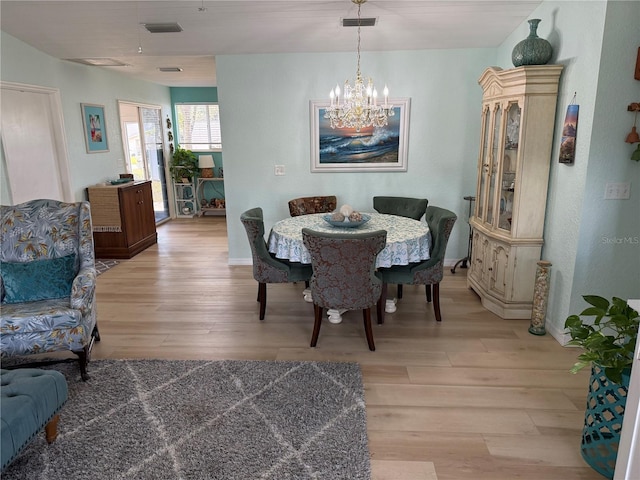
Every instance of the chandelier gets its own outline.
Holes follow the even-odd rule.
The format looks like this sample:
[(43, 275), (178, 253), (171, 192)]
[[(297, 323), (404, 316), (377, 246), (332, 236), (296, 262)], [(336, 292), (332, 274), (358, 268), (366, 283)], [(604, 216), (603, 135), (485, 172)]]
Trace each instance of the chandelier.
[(382, 127), (388, 124), (388, 117), (394, 115), (393, 106), (388, 104), (388, 89), (386, 84), (383, 91), (384, 105), (378, 105), (377, 98), (378, 94), (370, 77), (366, 85), (361, 75), (360, 63), (361, 18), (360, 17), (361, 5), (368, 0), (350, 0), (358, 6), (357, 68), (353, 87), (347, 79), (344, 84), (344, 91), (341, 97), (341, 90), (338, 84), (330, 93), (330, 106), (325, 109), (324, 118), (329, 120), (331, 128), (354, 128), (357, 132), (366, 127)]

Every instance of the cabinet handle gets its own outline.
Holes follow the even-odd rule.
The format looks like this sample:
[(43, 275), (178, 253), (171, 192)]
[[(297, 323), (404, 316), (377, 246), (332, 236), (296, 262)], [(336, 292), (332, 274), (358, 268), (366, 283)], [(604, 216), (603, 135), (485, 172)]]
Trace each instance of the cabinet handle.
[(490, 267), (489, 266), (488, 271), (492, 271), (493, 269), (494, 268)]

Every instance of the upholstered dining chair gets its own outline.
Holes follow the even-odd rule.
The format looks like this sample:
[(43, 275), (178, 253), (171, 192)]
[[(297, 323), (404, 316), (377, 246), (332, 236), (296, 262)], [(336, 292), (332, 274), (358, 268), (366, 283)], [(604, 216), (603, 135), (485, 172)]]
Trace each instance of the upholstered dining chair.
[(291, 200), (288, 203), (290, 214), (293, 217), (303, 215), (318, 213), (330, 213), (337, 209), (337, 196), (314, 196), (312, 197), (302, 197)]
[(411, 218), (419, 221), (425, 213), (428, 203), (428, 199), (423, 199), (404, 197), (380, 196), (375, 196), (373, 199), (373, 207), (378, 213), (396, 215)]
[(308, 281), (311, 277), (312, 271), (311, 266), (277, 259), (269, 253), (264, 237), (264, 231), (263, 211), (259, 206), (241, 213), (241, 220), (246, 230), (252, 253), (254, 279), (259, 283), (257, 300), (260, 304), (259, 319), (264, 320), (266, 308), (267, 291), (266, 287), (268, 283), (292, 283), (300, 281)]
[[(375, 196), (373, 199), (373, 207), (378, 213), (394, 215), (420, 220), (425, 213), (428, 204), (428, 200), (408, 197), (382, 196)], [(398, 299), (402, 299), (402, 285), (397, 285), (397, 295)]]
[(380, 319), (382, 307), (381, 297), (382, 283), (375, 273), (375, 262), (378, 253), (385, 247), (387, 232), (383, 230), (364, 233), (325, 233), (303, 228), (302, 232), (304, 244), (309, 252), (312, 261), (313, 273), (310, 283), (314, 306), (314, 325), (310, 347), (316, 346), (321, 325), (323, 308), (354, 310), (362, 309), (365, 331), (369, 349), (374, 352), (375, 348), (371, 323), (371, 307), (377, 304), (377, 314)]
[[(443, 277), (443, 267), (446, 249), (449, 237), (457, 217), (452, 211), (430, 205), (426, 210), (425, 216), (432, 236), (432, 245), (429, 259), (420, 263), (403, 266), (394, 266), (387, 268), (379, 268), (378, 275), (383, 279), (383, 286), (382, 299), (386, 299), (387, 284), (396, 284), (400, 287), (403, 284), (425, 285), (427, 303), (433, 301), (435, 316), (438, 323), (442, 320), (441, 316), (439, 296), (439, 285)], [(384, 318), (384, 311), (378, 318), (379, 324)]]

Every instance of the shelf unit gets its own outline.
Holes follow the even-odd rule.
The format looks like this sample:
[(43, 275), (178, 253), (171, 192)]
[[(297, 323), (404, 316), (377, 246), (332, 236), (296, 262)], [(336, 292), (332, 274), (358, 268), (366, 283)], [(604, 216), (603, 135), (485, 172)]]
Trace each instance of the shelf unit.
[(192, 182), (184, 183), (174, 183), (174, 193), (176, 217), (181, 218), (193, 218), (197, 211), (197, 206), (195, 194), (195, 186)]
[(203, 199), (207, 200), (207, 204), (211, 201), (205, 197), (205, 191), (206, 185), (210, 185), (214, 191), (218, 196), (214, 198), (224, 199), (224, 190), (219, 186), (223, 186), (224, 178), (197, 178), (196, 195), (196, 199), (198, 204), (199, 216), (202, 216), (208, 213), (219, 216), (226, 216), (226, 208), (203, 207), (201, 203)]
[(559, 77), (563, 67), (559, 65), (527, 66), (506, 70), (495, 67), (487, 68), (478, 81), (483, 90), (480, 154), (478, 163), (476, 205), (474, 215), (470, 221), (473, 233), (471, 263), (467, 278), (468, 286), (478, 293), (484, 307), (503, 318), (524, 319), (531, 317), (536, 265), (541, 253), (549, 171), (550, 165)]

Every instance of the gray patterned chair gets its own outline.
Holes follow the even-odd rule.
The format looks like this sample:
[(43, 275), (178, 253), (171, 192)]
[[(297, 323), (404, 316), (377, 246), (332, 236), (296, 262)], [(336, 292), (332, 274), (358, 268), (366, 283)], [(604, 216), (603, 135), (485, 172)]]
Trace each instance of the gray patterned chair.
[[(373, 199), (373, 207), (378, 213), (394, 215), (420, 220), (425, 213), (428, 204), (428, 200), (408, 197), (382, 196), (375, 196)], [(402, 299), (402, 285), (397, 285), (397, 295), (398, 299)]]
[(310, 283), (314, 306), (314, 325), (311, 343), (311, 348), (316, 346), (322, 319), (323, 308), (354, 310), (362, 309), (366, 337), (370, 351), (375, 350), (371, 321), (370, 307), (377, 305), (377, 315), (380, 320), (382, 308), (381, 294), (382, 290), (382, 283), (375, 273), (375, 263), (377, 255), (385, 247), (387, 232), (383, 230), (364, 233), (338, 233), (334, 234), (317, 232), (303, 227), (303, 241), (312, 259), (313, 274)]
[(94, 341), (99, 339), (96, 318), (95, 296), (96, 276), (90, 207), (89, 202), (66, 203), (53, 200), (39, 199), (12, 206), (0, 206), (0, 271), (1, 279), (0, 342), (1, 354), (3, 358), (70, 350), (79, 357), (80, 370), (83, 381), (87, 379), (87, 366)]
[(303, 197), (294, 199), (289, 201), (288, 204), (291, 217), (309, 214), (320, 213), (330, 213), (337, 209), (337, 196), (315, 196), (313, 197)]
[(428, 199), (423, 199), (404, 197), (380, 196), (375, 196), (373, 199), (373, 207), (378, 213), (395, 215), (420, 220), (425, 213), (428, 203)]
[[(425, 285), (427, 302), (431, 302), (432, 292), (435, 315), (438, 322), (442, 321), (441, 317), (439, 297), (439, 285), (443, 278), (443, 268), (446, 249), (449, 237), (457, 218), (454, 212), (434, 206), (428, 206), (425, 216), (432, 236), (432, 245), (429, 259), (421, 263), (402, 266), (394, 266), (387, 268), (380, 268), (378, 272), (384, 282), (382, 298), (386, 298), (387, 284), (398, 284), (399, 288), (403, 284)], [(385, 319), (383, 313), (378, 318), (379, 323)]]
[(246, 230), (252, 254), (254, 279), (259, 283), (257, 301), (261, 303), (259, 317), (261, 321), (265, 317), (267, 293), (266, 286), (269, 283), (292, 283), (300, 281), (308, 281), (312, 273), (311, 266), (277, 259), (269, 252), (264, 237), (264, 229), (263, 212), (261, 208), (257, 207), (243, 212), (240, 219)]

